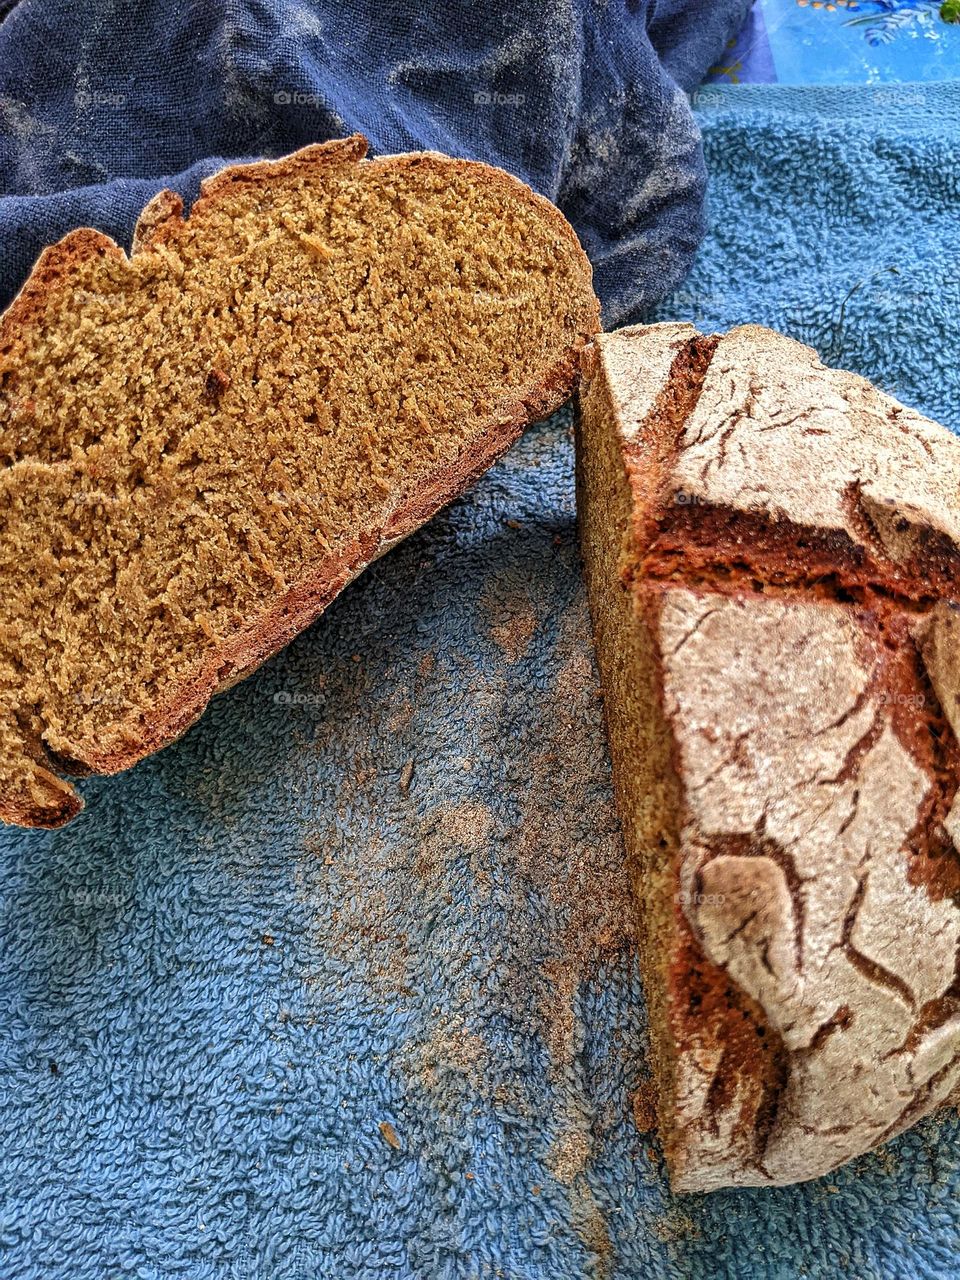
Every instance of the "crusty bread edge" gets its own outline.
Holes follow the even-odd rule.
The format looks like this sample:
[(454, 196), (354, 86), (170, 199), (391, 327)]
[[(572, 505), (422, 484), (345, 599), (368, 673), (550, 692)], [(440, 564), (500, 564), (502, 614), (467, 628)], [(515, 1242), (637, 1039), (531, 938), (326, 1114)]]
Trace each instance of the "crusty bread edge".
[[(429, 151), (365, 160), (367, 141), (358, 134), (350, 138), (314, 144), (281, 159), (227, 167), (204, 180), (189, 217), (202, 216), (220, 194), (240, 183), (261, 182), (298, 166), (348, 162), (403, 168), (424, 165), (460, 170), (484, 170), (487, 180), (533, 203), (557, 234), (568, 242), (593, 302), (590, 312), (577, 316), (576, 340), (534, 386), (504, 406), (455, 461), (409, 490), (378, 531), (361, 534), (347, 550), (323, 560), (248, 628), (205, 657), (155, 709), (148, 728), (118, 725), (125, 745), (85, 752), (76, 773), (116, 774), (175, 741), (201, 717), (213, 696), (243, 679), (308, 627), (364, 568), (427, 521), (482, 474), (515, 443), (526, 426), (550, 414), (569, 398), (579, 381), (581, 349), (600, 329), (599, 303), (592, 294), (592, 267), (565, 215), (519, 179), (483, 162), (453, 159)], [(108, 236), (92, 228), (79, 228), (43, 251), (26, 283), (0, 318), (0, 348), (11, 331), (30, 322), (47, 292), (78, 262), (94, 255), (127, 258), (122, 248)], [(180, 196), (163, 189), (144, 207), (133, 236), (133, 256), (167, 244), (187, 226)], [(0, 821), (25, 826), (60, 827), (83, 809), (83, 799), (64, 784), (63, 804), (53, 812), (0, 802)]]

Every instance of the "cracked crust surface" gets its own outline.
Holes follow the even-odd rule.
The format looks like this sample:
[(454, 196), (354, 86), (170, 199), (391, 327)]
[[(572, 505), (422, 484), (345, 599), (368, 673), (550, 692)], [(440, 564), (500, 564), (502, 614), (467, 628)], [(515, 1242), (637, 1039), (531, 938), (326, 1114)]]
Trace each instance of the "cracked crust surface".
[(879, 551), (898, 565), (909, 564), (923, 544), (924, 534), (939, 534), (955, 548), (960, 538), (960, 451), (952, 434), (878, 390), (860, 376), (824, 367), (814, 351), (788, 337), (748, 324), (735, 329), (720, 339), (693, 410), (682, 433), (670, 485), (690, 500), (843, 535), (860, 551), (877, 557)]
[[(960, 1082), (960, 869), (957, 785), (960, 778), (960, 615), (954, 602), (960, 442), (852, 375), (825, 369), (808, 348), (752, 326), (706, 340), (687, 326), (664, 325), (601, 336), (587, 356), (579, 427), (583, 541), (619, 803), (642, 911), (650, 920), (642, 959), (649, 1002), (661, 1132), (675, 1190), (700, 1191), (733, 1185), (779, 1185), (817, 1177), (895, 1135), (954, 1094)], [(661, 742), (673, 781), (672, 814), (643, 803), (637, 724), (646, 743)], [(691, 377), (690, 353), (702, 353)]]
[(115, 773), (172, 741), (198, 718), (215, 692), (242, 678), (306, 627), (361, 570), (461, 492), (511, 445), (525, 426), (562, 405), (578, 381), (580, 351), (600, 324), (589, 264), (564, 216), (521, 182), (487, 165), (426, 153), (365, 159), (366, 141), (358, 137), (308, 147), (281, 160), (231, 167), (206, 180), (187, 219), (179, 196), (161, 191), (142, 212), (130, 258), (104, 234), (81, 228), (47, 250), (0, 323), (0, 598), (0, 820), (54, 827), (76, 815), (81, 801), (62, 773)]
[[(952, 899), (934, 899), (925, 885), (911, 885), (907, 846), (933, 782), (897, 735), (885, 710), (899, 686), (886, 682), (883, 643), (865, 634), (851, 608), (833, 603), (716, 597), (679, 588), (665, 593), (659, 623), (666, 714), (674, 733), (687, 802), (678, 871), (684, 914), (706, 957), (754, 1000), (781, 1041), (791, 1070), (772, 1125), (759, 1151), (748, 1128), (719, 1144), (711, 1126), (688, 1129), (680, 1178), (704, 1187), (744, 1181), (787, 1183), (827, 1172), (889, 1136), (912, 1108), (919, 1114), (947, 1097), (960, 1071), (960, 1009), (943, 1023), (922, 1031), (923, 1011), (948, 995), (955, 981), (960, 915)], [(844, 1010), (846, 1026), (824, 1035)], [(686, 1091), (696, 1098), (696, 1069)], [(687, 1031), (696, 1045), (696, 1022)]]

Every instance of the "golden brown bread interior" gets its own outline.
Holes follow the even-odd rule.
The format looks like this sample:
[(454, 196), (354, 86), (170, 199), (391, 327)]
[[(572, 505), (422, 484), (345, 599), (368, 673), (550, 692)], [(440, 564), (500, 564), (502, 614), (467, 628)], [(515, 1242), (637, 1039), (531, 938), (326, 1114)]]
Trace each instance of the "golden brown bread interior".
[(179, 198), (164, 191), (142, 213), (130, 258), (103, 234), (83, 228), (44, 252), (0, 329), (0, 819), (25, 825), (56, 826), (77, 813), (81, 801), (60, 772), (116, 772), (170, 741), (196, 719), (214, 692), (248, 672), (306, 626), (368, 562), (419, 525), (492, 463), (527, 425), (566, 400), (578, 377), (580, 349), (599, 326), (590, 268), (571, 228), (551, 204), (499, 170), (429, 153), (364, 160), (366, 143), (357, 137), (306, 148), (283, 160), (230, 168), (208, 180), (186, 221)]
[(960, 1081), (960, 817), (960, 611), (960, 441), (853, 375), (825, 368), (810, 349), (770, 331), (747, 325), (719, 338), (678, 323), (600, 335), (586, 352), (578, 434), (579, 517), (619, 807), (636, 885), (659, 1122), (672, 1185), (681, 1192), (733, 1185), (778, 1185), (816, 1177), (891, 1137), (954, 1095)]

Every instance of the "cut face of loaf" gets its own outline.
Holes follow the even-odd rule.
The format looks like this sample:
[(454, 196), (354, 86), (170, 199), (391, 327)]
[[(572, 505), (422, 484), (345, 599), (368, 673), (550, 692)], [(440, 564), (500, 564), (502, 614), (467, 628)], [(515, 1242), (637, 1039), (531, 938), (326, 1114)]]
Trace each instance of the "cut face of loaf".
[(900, 1132), (950, 1097), (960, 1082), (960, 805), (955, 801), (960, 771), (960, 441), (853, 375), (825, 368), (809, 348), (757, 326), (707, 338), (686, 325), (661, 325), (601, 335), (585, 354), (578, 439), (579, 518), (620, 812), (641, 913), (641, 950), (662, 1141), (676, 1191), (785, 1184), (819, 1176)]
[(498, 169), (428, 153), (364, 160), (366, 143), (357, 137), (305, 149), (283, 160), (230, 168), (208, 180), (186, 221), (179, 198), (164, 191), (143, 211), (130, 258), (106, 236), (84, 228), (44, 252), (0, 330), (0, 819), (25, 825), (57, 826), (78, 812), (80, 800), (61, 772), (115, 773), (174, 739), (199, 716), (215, 691), (245, 675), (309, 624), (364, 566), (458, 494), (508, 448), (526, 424), (550, 413), (570, 395), (579, 374), (579, 351), (599, 326), (590, 268), (571, 228), (550, 203)]

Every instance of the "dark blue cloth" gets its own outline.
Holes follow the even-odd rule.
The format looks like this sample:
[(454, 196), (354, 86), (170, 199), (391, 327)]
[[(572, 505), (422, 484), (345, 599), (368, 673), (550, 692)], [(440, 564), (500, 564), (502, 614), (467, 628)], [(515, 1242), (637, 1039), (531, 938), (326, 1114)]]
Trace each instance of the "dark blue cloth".
[(155, 189), (168, 184), (192, 200), (201, 178), (231, 159), (281, 155), (308, 143), (360, 130), (378, 153), (427, 148), (499, 164), (557, 202), (571, 219), (592, 259), (608, 325), (635, 316), (668, 293), (684, 275), (703, 234), (704, 171), (699, 136), (684, 93), (696, 87), (751, 5), (749, 0), (539, 0), (521, 4), (477, 4), (469, 0), (130, 0), (20, 0), (0, 26), (0, 250), (0, 305), (20, 286), (41, 248), (77, 225), (94, 225), (128, 246), (137, 213)]

